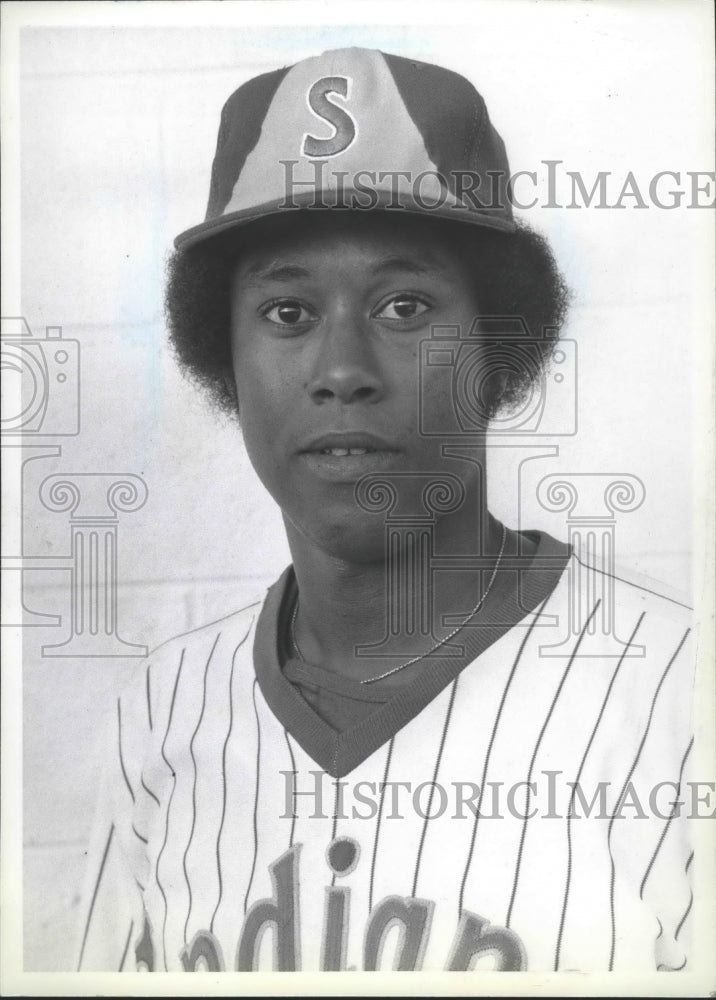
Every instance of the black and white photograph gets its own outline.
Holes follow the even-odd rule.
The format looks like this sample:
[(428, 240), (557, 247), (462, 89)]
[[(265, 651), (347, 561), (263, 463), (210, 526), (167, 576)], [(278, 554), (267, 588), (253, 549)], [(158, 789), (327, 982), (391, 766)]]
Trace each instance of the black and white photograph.
[(2, 320), (2, 995), (542, 995), (709, 996), (716, 990), (716, 811), (714, 637), (714, 6), (705, 0), (507, 0), (333, 3), (313, 1), (2, 3), (3, 255)]

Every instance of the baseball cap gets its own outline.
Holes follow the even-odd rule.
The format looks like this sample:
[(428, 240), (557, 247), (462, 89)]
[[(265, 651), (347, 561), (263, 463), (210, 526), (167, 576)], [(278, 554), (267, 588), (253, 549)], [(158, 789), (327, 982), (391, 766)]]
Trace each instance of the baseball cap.
[(263, 217), (302, 208), (370, 210), (379, 209), (432, 215), (506, 231), (515, 230), (508, 190), (509, 167), (504, 144), (491, 122), (483, 98), (466, 78), (446, 68), (371, 49), (353, 47), (332, 50), (248, 80), (229, 97), (222, 111), (205, 221), (181, 233), (175, 240), (176, 248), (186, 248)]

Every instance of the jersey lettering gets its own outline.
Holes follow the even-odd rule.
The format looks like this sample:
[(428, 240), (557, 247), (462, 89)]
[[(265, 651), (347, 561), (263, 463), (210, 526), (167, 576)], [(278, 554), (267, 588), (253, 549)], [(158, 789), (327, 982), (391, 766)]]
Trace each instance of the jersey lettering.
[(138, 972), (151, 972), (155, 971), (155, 953), (153, 943), (150, 923), (146, 911), (143, 916), (143, 920), (142, 933), (135, 945), (135, 958), (136, 968)]
[(296, 971), (300, 969), (300, 943), (298, 937), (298, 856), (301, 846), (296, 844), (268, 867), (274, 892), (273, 898), (260, 900), (251, 906), (246, 916), (237, 951), (236, 971), (253, 971), (257, 968), (260, 942), (264, 932), (273, 924), (274, 942), (274, 968), (278, 971)]
[[(301, 967), (301, 948), (299, 934), (299, 861), (301, 845), (296, 844), (268, 866), (274, 893), (271, 898), (259, 900), (248, 909), (238, 941), (235, 966), (237, 971), (258, 971), (260, 945), (265, 931), (273, 934), (273, 970), (278, 971), (299, 971)], [(364, 937), (363, 968), (367, 972), (381, 969), (388, 939), (393, 928), (398, 929), (392, 964), (396, 971), (420, 971), (430, 933), (435, 903), (431, 900), (389, 894), (374, 906), (368, 919)], [(482, 957), (493, 956), (495, 971), (524, 971), (527, 967), (525, 949), (517, 933), (506, 928), (492, 925), (482, 917), (467, 910), (462, 913), (446, 965), (448, 971), (469, 971)], [(325, 899), (320, 968), (324, 971), (342, 971), (346, 970), (347, 942), (351, 896), (349, 888), (326, 885), (324, 889)], [(204, 929), (197, 932), (190, 943), (182, 948), (179, 956), (184, 972), (219, 972), (225, 969), (221, 946), (213, 933)], [(348, 837), (337, 837), (330, 843), (327, 853), (328, 866), (337, 878), (355, 870), (360, 850), (356, 841)], [(135, 949), (138, 971), (155, 971), (155, 952), (150, 925), (145, 915), (143, 931)]]
[(215, 972), (224, 971), (224, 965), (219, 942), (209, 931), (202, 930), (195, 935), (190, 945), (183, 948), (180, 955), (183, 971), (202, 971)]
[(420, 969), (423, 956), (429, 933), (434, 905), (431, 901), (407, 897), (387, 896), (371, 912), (365, 938), (364, 955), (364, 970), (375, 971), (379, 968), (382, 953), (388, 931), (397, 924), (399, 928), (399, 942), (393, 968), (398, 971), (414, 971)]
[(494, 971), (524, 971), (527, 967), (525, 951), (519, 937), (510, 929), (490, 925), (487, 920), (469, 911), (463, 911), (447, 966), (448, 971), (469, 971), (481, 957), (491, 955), (494, 959)]

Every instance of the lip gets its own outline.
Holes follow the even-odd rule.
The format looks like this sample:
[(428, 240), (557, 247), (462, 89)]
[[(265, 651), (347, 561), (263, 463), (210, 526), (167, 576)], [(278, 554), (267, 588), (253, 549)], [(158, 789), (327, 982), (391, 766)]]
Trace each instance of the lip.
[(359, 431), (333, 431), (310, 439), (298, 449), (302, 453), (319, 454), (327, 449), (341, 448), (346, 449), (356, 449), (363, 448), (371, 452), (398, 452), (397, 448), (385, 439), (371, 433)]
[[(354, 432), (330, 432), (311, 439), (300, 449), (300, 456), (314, 475), (327, 481), (341, 483), (354, 483), (365, 475), (385, 471), (394, 466), (400, 450), (383, 438), (370, 433), (353, 431)], [(364, 454), (339, 456), (324, 453), (326, 449), (340, 449), (367, 449)]]

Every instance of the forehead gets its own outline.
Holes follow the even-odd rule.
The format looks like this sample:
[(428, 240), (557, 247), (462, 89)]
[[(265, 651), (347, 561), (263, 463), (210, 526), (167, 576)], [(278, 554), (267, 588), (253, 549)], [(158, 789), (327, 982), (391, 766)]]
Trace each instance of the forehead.
[(462, 270), (462, 241), (451, 225), (414, 216), (382, 212), (365, 213), (332, 211), (313, 212), (303, 211), (270, 218), (248, 227), (242, 239), (235, 274), (245, 281), (258, 282), (279, 272), (282, 278), (297, 279), (324, 269), (331, 270), (348, 265), (378, 274), (387, 267), (438, 276), (448, 276)]

